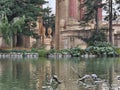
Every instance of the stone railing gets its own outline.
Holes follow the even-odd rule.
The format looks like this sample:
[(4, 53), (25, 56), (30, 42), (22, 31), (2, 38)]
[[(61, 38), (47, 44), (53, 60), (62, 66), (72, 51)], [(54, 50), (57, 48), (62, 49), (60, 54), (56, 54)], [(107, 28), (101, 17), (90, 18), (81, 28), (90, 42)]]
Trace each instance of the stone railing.
[[(72, 55), (68, 54), (55, 53), (54, 54), (50, 54), (49, 53), (48, 58), (59, 58), (57, 59), (62, 58), (72, 58)], [(83, 54), (85, 55), (81, 55), (77, 57), (86, 58), (94, 58), (98, 56), (91, 54)]]
[(50, 54), (49, 53), (48, 58), (70, 58), (73, 57), (69, 54), (65, 54), (57, 53), (53, 53), (55, 54)]
[(0, 53), (0, 58), (38, 58), (39, 56), (39, 54), (37, 53), (17, 53), (14, 52), (10, 53)]

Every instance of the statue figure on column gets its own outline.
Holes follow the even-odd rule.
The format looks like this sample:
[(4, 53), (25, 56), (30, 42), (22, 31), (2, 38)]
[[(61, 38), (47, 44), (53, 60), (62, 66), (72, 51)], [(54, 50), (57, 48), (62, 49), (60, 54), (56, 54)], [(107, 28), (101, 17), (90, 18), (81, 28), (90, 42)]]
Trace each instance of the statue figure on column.
[(42, 26), (41, 38), (42, 40), (42, 45), (44, 45), (44, 43), (46, 36), (45, 34), (46, 30), (44, 26)]
[(65, 21), (66, 20), (62, 19), (60, 21), (60, 29), (62, 32), (65, 28)]
[(48, 38), (52, 38), (51, 33), (52, 35), (52, 30), (49, 26), (47, 33), (48, 33)]

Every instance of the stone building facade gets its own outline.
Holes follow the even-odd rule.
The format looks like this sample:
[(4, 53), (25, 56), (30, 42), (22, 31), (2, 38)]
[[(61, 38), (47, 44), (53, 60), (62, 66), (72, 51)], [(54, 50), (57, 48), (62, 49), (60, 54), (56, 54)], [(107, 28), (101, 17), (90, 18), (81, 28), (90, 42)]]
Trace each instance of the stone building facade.
[[(86, 48), (87, 46), (87, 45), (84, 41), (79, 38), (80, 37), (90, 37), (90, 36), (89, 32), (94, 29), (95, 26), (94, 22), (89, 24), (88, 26), (84, 27), (80, 26), (79, 23), (80, 25), (79, 20), (80, 22), (84, 14), (84, 8), (82, 9), (80, 9), (80, 6), (83, 2), (83, 0), (56, 0), (56, 23), (55, 34), (54, 47), (57, 49), (61, 49), (70, 48), (74, 47), (79, 46), (82, 48)], [(102, 20), (103, 16), (102, 15), (102, 9), (100, 8), (99, 7), (98, 11), (99, 27), (104, 26)], [(116, 46), (120, 46), (118, 43), (120, 41), (118, 33), (115, 36), (116, 39), (117, 37), (117, 40), (114, 40), (116, 44)], [(115, 29), (116, 28), (118, 29), (119, 25), (118, 23), (116, 27), (116, 25), (113, 27)], [(120, 30), (116, 30), (118, 31)]]
[[(95, 27), (91, 24), (90, 26), (84, 27), (82, 27), (80, 26), (78, 20), (79, 22), (82, 18), (84, 14), (84, 9), (80, 9), (80, 6), (83, 2), (83, 0), (56, 0), (56, 25), (55, 40), (55, 48), (58, 49), (70, 48), (78, 46), (83, 47), (81, 48), (86, 48), (86, 43), (82, 41), (82, 40), (77, 37), (82, 35), (83, 37), (84, 35), (88, 37), (87, 34), (84, 34), (88, 32), (88, 31), (86, 30), (91, 29)], [(100, 18), (102, 18), (101, 15), (102, 17), (102, 12), (100, 12), (99, 15)], [(86, 29), (85, 33), (83, 33), (83, 29), (85, 29), (86, 28)]]

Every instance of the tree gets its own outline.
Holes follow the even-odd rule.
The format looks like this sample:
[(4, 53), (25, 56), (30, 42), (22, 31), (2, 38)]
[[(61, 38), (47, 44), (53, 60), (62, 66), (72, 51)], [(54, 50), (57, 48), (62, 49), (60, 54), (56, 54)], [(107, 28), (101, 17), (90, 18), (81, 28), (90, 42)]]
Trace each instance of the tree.
[(112, 17), (113, 19), (112, 10), (113, 12), (112, 7), (112, 0), (109, 0), (109, 41), (112, 45), (113, 44), (112, 33)]
[[(22, 29), (22, 34), (31, 36), (35, 35), (34, 32), (30, 31), (30, 23), (34, 23), (34, 25), (31, 27), (35, 27), (35, 20), (36, 21), (38, 16), (42, 16), (42, 12), (43, 10), (41, 6), (46, 3), (48, 3), (44, 0), (0, 0), (0, 16), (4, 15), (2, 14), (6, 15), (9, 24), (13, 22), (15, 18), (21, 17), (24, 16), (25, 18), (24, 22), (25, 20), (25, 22), (21, 29)], [(19, 33), (18, 31), (17, 34)]]
[(106, 0), (106, 4), (103, 8), (106, 12), (107, 15), (106, 15), (104, 19), (108, 21), (109, 21), (109, 41), (112, 45), (113, 44), (112, 31), (113, 31), (112, 26), (112, 22), (113, 20), (117, 20), (118, 15), (119, 17), (120, 9), (120, 1), (118, 0), (113, 0), (115, 1), (110, 0)]
[[(19, 40), (15, 40), (16, 36), (19, 36), (22, 31), (22, 29), (25, 23), (25, 17), (24, 16), (22, 17), (18, 17), (14, 18), (12, 22), (10, 23), (11, 27), (12, 39), (11, 39), (14, 47), (15, 45), (16, 47), (16, 41), (21, 42)], [(15, 43), (14, 44), (14, 42), (15, 42)]]
[(10, 27), (10, 23), (9, 25), (8, 20), (6, 16), (4, 15), (2, 15), (0, 23), (0, 32), (1, 32), (4, 39), (7, 44), (10, 44), (11, 34)]
[(104, 4), (100, 3), (103, 1), (99, 0), (85, 0), (81, 8), (85, 8), (85, 11), (84, 16), (82, 20), (86, 23), (87, 23), (91, 20), (94, 20), (95, 18), (95, 25), (96, 23), (95, 27), (96, 26), (95, 29), (97, 32), (98, 30), (98, 9), (103, 7)]
[(17, 17), (13, 19), (14, 20), (10, 22), (12, 23), (9, 23), (7, 18), (6, 15), (2, 15), (0, 23), (0, 32), (1, 32), (4, 39), (7, 45), (8, 44), (9, 45), (11, 41), (11, 48), (12, 47), (14, 43), (12, 41), (14, 41), (14, 38), (13, 38), (17, 33), (18, 32), (22, 32), (22, 26), (24, 25), (24, 21), (25, 17), (24, 16), (22, 17)]
[[(106, 14), (105, 20), (109, 20), (109, 41), (112, 45), (112, 40), (113, 42), (112, 37), (112, 20), (116, 20), (119, 15), (118, 16), (119, 13), (117, 12), (120, 12), (120, 0), (114, 0), (114, 2), (111, 0), (104, 0), (105, 2), (106, 3), (102, 3), (101, 4), (102, 0), (85, 0), (84, 5), (83, 4), (82, 9), (84, 7), (85, 8), (85, 12), (83, 20), (85, 22), (89, 22), (91, 20), (95, 19), (96, 26), (95, 24), (96, 27), (95, 30), (98, 31), (98, 8), (103, 8), (106, 12), (107, 16)], [(114, 3), (114, 7), (112, 7), (113, 5)]]
[(94, 31), (93, 31), (91, 36), (88, 40), (87, 38), (87, 42), (86, 42), (89, 46), (95, 44), (93, 43), (97, 41), (98, 42), (102, 42), (107, 41), (106, 35), (105, 32), (101, 31), (96, 31), (98, 32)]
[(51, 8), (47, 7), (48, 8), (45, 8), (43, 12), (44, 12), (43, 15), (42, 20), (43, 18), (43, 24), (46, 28), (46, 29), (50, 27), (51, 27), (53, 31), (52, 30), (52, 35), (53, 35), (55, 28), (55, 16), (56, 15), (52, 14)]

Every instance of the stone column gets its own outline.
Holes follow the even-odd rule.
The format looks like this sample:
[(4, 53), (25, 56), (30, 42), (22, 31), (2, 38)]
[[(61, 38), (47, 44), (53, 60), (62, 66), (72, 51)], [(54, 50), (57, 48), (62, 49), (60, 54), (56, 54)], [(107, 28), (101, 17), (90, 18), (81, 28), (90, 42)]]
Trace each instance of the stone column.
[(78, 17), (77, 12), (78, 9), (77, 4), (77, 0), (69, 0), (69, 17), (75, 19), (79, 18)]
[(98, 17), (101, 22), (102, 20), (102, 8), (98, 8)]
[(55, 49), (59, 49), (59, 1), (61, 0), (56, 0), (56, 12), (55, 25), (55, 32), (54, 43)]

